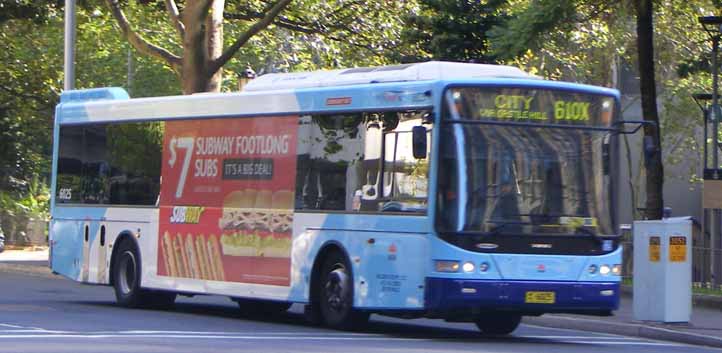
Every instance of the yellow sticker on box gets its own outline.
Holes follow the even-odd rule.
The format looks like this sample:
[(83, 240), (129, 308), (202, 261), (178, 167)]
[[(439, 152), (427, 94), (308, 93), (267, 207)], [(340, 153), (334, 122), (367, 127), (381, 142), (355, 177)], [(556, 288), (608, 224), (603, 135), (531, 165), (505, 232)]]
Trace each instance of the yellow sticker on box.
[(669, 239), (669, 262), (685, 262), (687, 257), (687, 241), (686, 237), (682, 236), (671, 236)]
[(661, 243), (661, 240), (659, 236), (650, 236), (649, 241), (649, 261), (652, 262), (659, 262), (661, 258), (661, 251), (660, 247)]

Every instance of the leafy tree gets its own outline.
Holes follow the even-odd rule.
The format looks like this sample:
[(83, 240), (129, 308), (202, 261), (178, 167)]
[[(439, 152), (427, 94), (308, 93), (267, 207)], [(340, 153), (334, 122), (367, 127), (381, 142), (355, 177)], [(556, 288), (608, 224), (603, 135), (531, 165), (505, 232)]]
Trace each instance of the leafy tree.
[[(172, 0), (162, 1), (145, 1), (143, 6), (135, 6), (130, 2), (124, 6), (117, 0), (105, 0), (124, 35), (133, 47), (140, 52), (160, 60), (177, 74), (181, 81), (182, 91), (187, 94), (206, 91), (220, 91), (224, 83), (222, 68), (228, 64), (235, 66), (243, 63), (234, 62), (234, 56), (255, 52), (260, 54), (263, 49), (253, 44), (265, 43), (273, 45), (264, 47), (276, 50), (280, 47), (289, 55), (290, 66), (300, 62), (294, 53), (296, 48), (306, 48), (304, 55), (311, 52), (311, 62), (317, 64), (324, 62), (333, 67), (343, 60), (336, 54), (351, 47), (363, 59), (379, 60), (381, 49), (397, 46), (400, 27), (394, 20), (394, 14), (413, 5), (411, 1), (390, 2), (386, 1), (331, 1), (309, 0), (292, 2), (288, 0), (260, 0), (241, 2), (226, 2), (222, 0), (189, 0), (182, 3)], [(136, 15), (143, 13), (154, 20), (143, 22), (144, 30), (135, 30), (125, 13)], [(227, 37), (224, 31), (227, 26), (231, 35)], [(276, 36), (274, 41), (269, 37), (268, 32)], [(337, 42), (330, 46), (328, 41)]]
[[(706, 9), (714, 9), (710, 1), (692, 4), (683, 1), (671, 0), (660, 2), (645, 1), (555, 0), (532, 0), (511, 14), (513, 18), (490, 32), (493, 52), (517, 63), (532, 65), (541, 75), (577, 80), (615, 87), (620, 76), (616, 70), (624, 67), (623, 63), (637, 62), (640, 77), (643, 118), (663, 126), (673, 126), (671, 118), (660, 121), (656, 108), (658, 102), (656, 90), (660, 83), (671, 91), (680, 92), (673, 84), (678, 78), (675, 69), (683, 58), (699, 54), (701, 47), (697, 41), (699, 29), (695, 19)], [(663, 174), (662, 152), (650, 154), (645, 164), (646, 192), (646, 218), (661, 218)], [(674, 137), (680, 130), (665, 132), (647, 125), (644, 131), (646, 140), (660, 152), (662, 132), (676, 140), (690, 140)], [(672, 107), (680, 104), (689, 105), (689, 96), (681, 97), (663, 93), (661, 97), (666, 108), (665, 115), (675, 111)], [(696, 120), (685, 125), (696, 127)], [(690, 119), (688, 115), (681, 119)]]
[(432, 58), (436, 60), (457, 61), (471, 61), (483, 63), (493, 63), (497, 59), (488, 50), (489, 42), (486, 34), (494, 27), (501, 24), (502, 20), (508, 17), (500, 10), (508, 2), (504, 0), (419, 0), (420, 11), (407, 15), (405, 19), (406, 28), (403, 33), (405, 41), (412, 43), (417, 49), (416, 55), (405, 59), (417, 61)]

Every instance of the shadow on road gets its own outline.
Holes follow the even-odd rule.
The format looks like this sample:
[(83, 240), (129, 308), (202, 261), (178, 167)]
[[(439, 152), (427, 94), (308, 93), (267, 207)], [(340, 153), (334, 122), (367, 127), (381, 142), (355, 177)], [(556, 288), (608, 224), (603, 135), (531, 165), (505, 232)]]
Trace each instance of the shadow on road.
[[(495, 336), (483, 335), (476, 330), (441, 326), (430, 326), (434, 324), (444, 325), (443, 320), (426, 321), (424, 325), (416, 323), (412, 320), (405, 322), (388, 322), (386, 318), (379, 316), (375, 316), (366, 327), (352, 332), (352, 334), (381, 335), (391, 338), (416, 339), (436, 339), (453, 342), (486, 342), (518, 344), (586, 345), (582, 344), (542, 338), (511, 336)], [(291, 311), (274, 314), (252, 314), (244, 313), (236, 306), (231, 304), (227, 305), (218, 304), (181, 302), (175, 304), (173, 308), (167, 309), (128, 309), (119, 307), (115, 302), (97, 301), (73, 301), (74, 304), (124, 310), (145, 311), (156, 316), (163, 313), (170, 315), (181, 314), (191, 315), (206, 319), (212, 318), (249, 320), (254, 322), (297, 326), (302, 328), (319, 330), (323, 333), (337, 333), (342, 332), (319, 326), (314, 326), (307, 321), (302, 314)]]

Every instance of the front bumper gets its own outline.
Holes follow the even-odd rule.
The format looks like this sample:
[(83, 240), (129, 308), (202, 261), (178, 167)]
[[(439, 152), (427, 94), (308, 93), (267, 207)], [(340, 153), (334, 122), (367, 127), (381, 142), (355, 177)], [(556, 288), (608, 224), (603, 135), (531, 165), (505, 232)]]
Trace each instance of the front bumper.
[[(538, 314), (555, 312), (588, 313), (592, 314), (607, 313), (617, 309), (619, 305), (619, 282), (574, 282), (552, 281), (501, 281), (479, 280), (465, 280), (442, 278), (426, 278), (425, 303), (426, 309), (432, 311), (447, 311), (468, 310), (472, 311), (499, 310), (511, 310)], [(525, 298), (528, 291), (543, 292), (554, 292), (554, 304), (548, 304), (526, 303)]]

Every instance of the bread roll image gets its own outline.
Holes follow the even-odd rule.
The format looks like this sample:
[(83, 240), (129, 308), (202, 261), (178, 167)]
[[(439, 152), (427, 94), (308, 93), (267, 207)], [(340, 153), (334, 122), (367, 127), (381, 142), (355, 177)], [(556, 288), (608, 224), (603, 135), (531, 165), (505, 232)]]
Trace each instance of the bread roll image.
[(180, 234), (176, 234), (174, 238), (173, 243), (174, 252), (176, 257), (178, 270), (178, 277), (184, 277), (182, 278), (190, 277), (190, 270), (186, 253), (184, 249), (184, 245)]
[(196, 253), (194, 240), (192, 234), (187, 234), (184, 240), (184, 248), (186, 252), (188, 260), (190, 271), (189, 278), (201, 279), (200, 268)]
[(273, 194), (272, 203), (272, 209), (274, 209), (270, 224), (270, 230), (275, 233), (285, 233), (289, 232), (292, 226), (293, 217), (294, 193), (287, 190), (279, 190)]
[(205, 244), (207, 243), (206, 239), (204, 235), (201, 234), (195, 237), (195, 247), (198, 261), (200, 269), (200, 274), (202, 279), (212, 279), (211, 267), (207, 253), (207, 248)]
[(255, 202), (253, 206), (254, 208), (259, 209), (270, 209), (272, 204), (272, 192), (269, 190), (259, 190), (256, 194)]
[(222, 259), (221, 255), (220, 246), (218, 239), (215, 235), (211, 234), (208, 239), (208, 253), (211, 264), (213, 269), (214, 275), (214, 280), (221, 281), (225, 281), (225, 276)]
[(173, 241), (171, 235), (166, 231), (163, 235), (162, 241), (163, 251), (163, 257), (166, 270), (166, 275), (170, 277), (178, 277), (178, 271), (176, 259), (175, 254), (173, 247)]
[(292, 210), (294, 205), (294, 192), (287, 190), (279, 190), (272, 194), (271, 204), (270, 208), (275, 209)]

